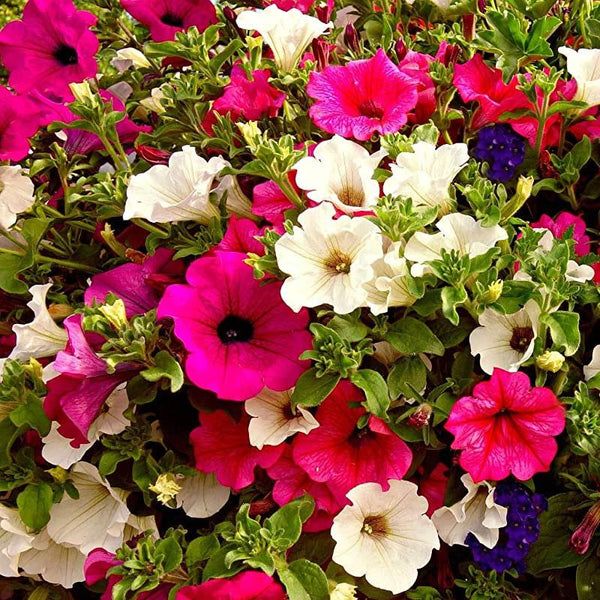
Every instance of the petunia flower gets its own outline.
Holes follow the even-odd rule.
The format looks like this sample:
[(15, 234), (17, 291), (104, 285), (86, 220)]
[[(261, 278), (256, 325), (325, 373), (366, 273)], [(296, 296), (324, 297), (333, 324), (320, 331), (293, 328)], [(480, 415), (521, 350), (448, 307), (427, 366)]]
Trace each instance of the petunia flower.
[(335, 518), (330, 534), (336, 542), (332, 558), (350, 574), (357, 577), (364, 576), (371, 585), (398, 594), (410, 588), (417, 579), (419, 569), (429, 562), (433, 549), (439, 549), (440, 545), (436, 530), (430, 519), (425, 516), (428, 501), (417, 493), (417, 485), (407, 481), (389, 480), (389, 488), (385, 492), (378, 483), (365, 483), (354, 488), (346, 495), (353, 504), (344, 508)]
[(252, 213), (261, 217), (273, 224), (278, 226), (282, 226), (285, 220), (285, 211), (295, 208), (289, 199), (274, 181), (267, 181), (256, 185), (253, 189), (253, 194)]
[[(40, 113), (37, 105), (28, 98), (12, 94), (7, 88), (0, 85), (0, 104), (3, 108), (0, 112), (0, 161), (8, 160), (19, 161), (26, 157), (30, 149), (29, 139), (37, 132), (40, 124)], [(4, 214), (1, 220), (8, 220), (8, 215)]]
[(299, 226), (294, 226), (292, 234), (286, 233), (274, 244), (278, 267), (290, 276), (284, 281), (281, 293), (284, 302), (296, 312), (303, 307), (313, 307), (329, 303), (335, 312), (342, 314), (348, 313), (366, 302), (367, 292), (362, 286), (373, 278), (372, 264), (383, 255), (381, 234), (377, 226), (365, 218), (344, 216), (334, 220), (336, 211), (331, 203), (325, 202), (303, 212), (298, 219)]
[(245, 255), (237, 252), (218, 252), (214, 256), (204, 257), (193, 262), (186, 272), (187, 285), (172, 285), (167, 288), (158, 308), (157, 318), (171, 317), (175, 323), (175, 334), (183, 343), (188, 353), (185, 365), (187, 375), (199, 387), (213, 391), (221, 398), (241, 401), (256, 396), (265, 386), (277, 391), (289, 390), (308, 365), (308, 361), (298, 360), (300, 354), (311, 347), (311, 335), (306, 329), (309, 314), (304, 310), (295, 315), (282, 301), (280, 295), (281, 283), (275, 282), (264, 285), (254, 278), (252, 268), (244, 263)]
[(252, 253), (259, 255), (264, 255), (265, 251), (265, 246), (255, 238), (264, 235), (265, 228), (259, 228), (255, 221), (245, 218), (240, 218), (233, 214), (229, 220), (227, 225), (227, 229), (221, 241), (209, 251), (206, 255), (214, 255), (215, 252), (221, 251), (225, 252)]
[(454, 405), (444, 427), (456, 437), (451, 447), (461, 451), (459, 463), (471, 476), (475, 483), (485, 480), (498, 481), (512, 474), (521, 481), (526, 481), (536, 473), (548, 471), (557, 450), (557, 444), (554, 437), (561, 433), (565, 425), (565, 409), (550, 388), (540, 387), (531, 387), (528, 376), (522, 372), (512, 373), (499, 369), (495, 369), (490, 380), (479, 383), (473, 389), (472, 396), (460, 398)]
[(334, 135), (332, 139), (320, 143), (315, 147), (313, 155), (302, 158), (294, 167), (296, 171), (295, 182), (300, 189), (308, 191), (307, 196), (315, 202), (330, 202), (339, 210), (348, 214), (364, 211), (377, 204), (380, 193), (379, 184), (373, 177), (376, 167), (387, 153), (384, 149), (372, 154), (355, 142)]
[(217, 23), (216, 11), (213, 3), (209, 0), (121, 0), (121, 4), (125, 10), (131, 14), (135, 19), (149, 28), (152, 39), (158, 42), (173, 40), (176, 33), (194, 26), (201, 32), (211, 25)]
[(413, 152), (400, 152), (396, 159), (396, 164), (391, 165), (392, 176), (385, 181), (383, 188), (385, 194), (411, 198), (414, 204), (440, 208), (442, 214), (447, 213), (450, 208), (451, 198), (449, 192), (449, 187), (454, 178), (465, 166), (469, 158), (468, 150), (466, 144), (460, 143), (443, 145), (437, 148), (432, 144), (425, 142), (418, 142), (413, 145)]
[(179, 589), (176, 596), (176, 600), (285, 600), (287, 597), (282, 586), (265, 573), (256, 571), (247, 571), (238, 574), (228, 579), (214, 579), (195, 586), (185, 586)]
[(0, 166), (0, 229), (7, 229), (13, 225), (17, 220), (18, 215), (27, 211), (33, 205), (35, 200), (33, 183), (20, 166), (17, 165), (13, 166)]
[(590, 238), (586, 234), (586, 224), (583, 218), (568, 212), (563, 211), (554, 219), (544, 213), (537, 221), (530, 223), (531, 227), (537, 229), (543, 228), (549, 230), (555, 238), (561, 239), (568, 229), (572, 227), (572, 235), (575, 242), (575, 253), (579, 256), (584, 256), (590, 252)]
[(93, 78), (97, 72), (97, 64), (94, 57), (99, 47), (99, 41), (90, 28), (96, 24), (97, 18), (90, 12), (77, 9), (71, 0), (29, 0), (25, 6), (22, 20), (11, 21), (0, 32), (0, 56), (9, 74), (9, 83), (13, 89), (22, 94), (35, 90), (48, 95), (67, 100), (73, 98), (68, 84), (82, 81), (87, 78)]
[(177, 482), (180, 488), (175, 497), (176, 505), (184, 510), (188, 517), (195, 518), (207, 518), (217, 513), (226, 503), (230, 496), (230, 488), (220, 484), (213, 473), (207, 473), (199, 472), (193, 476), (188, 476), (184, 477)]
[(507, 371), (517, 371), (521, 365), (533, 355), (534, 346), (539, 327), (540, 307), (534, 300), (529, 300), (521, 310), (511, 314), (503, 314), (490, 308), (485, 309), (479, 317), (479, 326), (471, 332), (469, 339), (472, 356), (479, 355), (481, 368), (486, 373), (491, 375), (495, 367)]
[(237, 423), (226, 411), (218, 410), (211, 414), (199, 414), (200, 426), (192, 431), (190, 435), (190, 440), (193, 447), (197, 470), (206, 473), (214, 473), (219, 483), (236, 491), (248, 486), (254, 481), (254, 471), (256, 466), (267, 468), (275, 464), (284, 451), (284, 446), (265, 446), (260, 450), (250, 444), (248, 432), (249, 418), (245, 413)]
[(6, 506), (0, 502), (0, 577), (19, 577), (18, 564), (20, 554), (31, 548), (35, 535), (29, 532), (27, 528), (20, 518), (18, 509)]
[(568, 72), (577, 82), (577, 91), (573, 99), (579, 101), (585, 102), (591, 107), (595, 106), (600, 104), (600, 49), (594, 48), (581, 48), (577, 50), (563, 46), (558, 49), (559, 53), (566, 57), (567, 61), (566, 67)]
[(304, 14), (295, 8), (286, 11), (273, 4), (264, 9), (245, 10), (238, 15), (236, 22), (241, 29), (258, 31), (273, 53), (276, 66), (281, 71), (288, 72), (294, 69), (306, 49), (312, 41), (331, 28), (332, 23), (324, 23), (318, 19)]
[(321, 72), (311, 72), (307, 89), (308, 96), (316, 100), (308, 113), (316, 125), (325, 131), (348, 138), (353, 137), (359, 140), (368, 140), (376, 131), (383, 135), (397, 132), (407, 123), (407, 114), (416, 106), (417, 100), (416, 84), (393, 64), (381, 48), (371, 59), (351, 61), (346, 66), (328, 66)]
[(451, 506), (443, 506), (434, 512), (431, 518), (441, 539), (449, 545), (467, 545), (465, 541), (470, 532), (485, 546), (492, 549), (498, 542), (500, 529), (507, 525), (507, 508), (494, 501), (495, 488), (486, 481), (475, 484), (468, 473), (461, 476), (461, 481), (467, 490), (467, 494), (460, 500)]
[(364, 401), (363, 394), (356, 386), (345, 380), (339, 383), (334, 390), (318, 408), (316, 418), (320, 426), (306, 435), (298, 436), (293, 441), (293, 460), (305, 470), (314, 481), (327, 483), (330, 488), (341, 495), (357, 485), (367, 482), (377, 482), (387, 489), (387, 479), (401, 479), (408, 470), (412, 460), (412, 454), (406, 443), (390, 430), (382, 420), (371, 416), (366, 426), (359, 430), (358, 423), (366, 415), (366, 411), (362, 406), (352, 407), (349, 403), (359, 403)]

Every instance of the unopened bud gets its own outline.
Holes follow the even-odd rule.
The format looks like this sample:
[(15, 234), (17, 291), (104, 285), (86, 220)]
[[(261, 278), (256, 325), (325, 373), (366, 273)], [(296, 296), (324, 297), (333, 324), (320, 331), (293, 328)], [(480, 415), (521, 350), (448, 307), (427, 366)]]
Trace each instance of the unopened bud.
[(588, 511), (583, 520), (579, 526), (572, 535), (568, 543), (568, 546), (570, 550), (577, 554), (582, 555), (588, 551), (591, 539), (600, 524), (600, 502), (596, 502)]
[(73, 313), (73, 309), (70, 305), (66, 304), (53, 304), (48, 307), (48, 311), (53, 320), (61, 320), (69, 316)]
[(80, 83), (74, 83), (70, 84), (70, 88), (76, 100), (84, 103), (88, 101), (94, 97), (94, 92), (92, 91), (88, 81), (84, 81)]
[(561, 368), (566, 358), (559, 352), (555, 351), (547, 351), (542, 354), (536, 357), (535, 363), (540, 369), (554, 373), (558, 372)]
[(356, 586), (348, 583), (338, 583), (330, 592), (330, 600), (356, 600)]
[(351, 50), (355, 52), (360, 52), (359, 38), (357, 30), (353, 24), (350, 23), (346, 25), (343, 38), (344, 40), (344, 44)]
[(532, 190), (534, 181), (533, 177), (528, 177), (520, 176), (517, 185), (515, 193), (511, 199), (501, 208), (501, 215), (502, 221), (506, 221), (520, 209), (530, 197)]
[(316, 39), (311, 43), (312, 50), (317, 66), (317, 70), (321, 71), (328, 66), (329, 62), (329, 55), (330, 51), (328, 42), (324, 40), (320, 39)]
[(487, 0), (478, 0), (477, 3), (478, 9), (481, 13), (485, 13), (487, 8)]
[(501, 297), (503, 290), (503, 280), (499, 279), (489, 284), (489, 285), (487, 290), (483, 293), (481, 300), (483, 304), (490, 304), (495, 302)]
[(405, 57), (408, 51), (408, 49), (403, 39), (399, 38), (396, 43), (394, 47), (395, 52), (397, 57), (399, 61), (402, 61)]
[(261, 134), (261, 132), (256, 121), (250, 121), (246, 123), (237, 123), (237, 126), (247, 144), (251, 150), (256, 147), (258, 139)]
[(463, 35), (466, 41), (470, 42), (474, 39), (475, 33), (475, 23), (476, 19), (474, 14), (469, 14), (463, 15), (462, 19), (462, 23)]
[(112, 305), (106, 304), (99, 307), (99, 310), (116, 329), (119, 329), (128, 324), (125, 307), (123, 300), (117, 298)]
[(419, 430), (429, 423), (430, 418), (433, 411), (431, 405), (427, 404), (422, 404), (414, 413), (409, 416), (407, 420), (407, 424), (415, 429)]
[(160, 164), (168, 164), (171, 153), (157, 148), (140, 144), (136, 146), (136, 150), (137, 154), (147, 162), (153, 165)]
[(59, 466), (55, 467), (47, 471), (53, 478), (56, 482), (60, 484), (64, 484), (68, 478), (69, 474), (65, 469)]

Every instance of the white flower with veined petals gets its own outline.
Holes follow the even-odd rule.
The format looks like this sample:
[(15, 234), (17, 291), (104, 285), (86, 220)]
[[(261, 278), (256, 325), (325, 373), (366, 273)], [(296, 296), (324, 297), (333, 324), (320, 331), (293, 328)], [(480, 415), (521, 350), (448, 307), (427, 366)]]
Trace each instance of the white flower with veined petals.
[(116, 68), (119, 73), (121, 73), (127, 70), (133, 66), (135, 69), (151, 67), (151, 64), (142, 52), (135, 48), (131, 47), (126, 47), (116, 51), (116, 56), (111, 61), (112, 66)]
[(441, 539), (449, 545), (466, 545), (465, 540), (470, 532), (487, 548), (493, 548), (499, 541), (499, 529), (507, 525), (507, 508), (501, 505), (496, 504), (494, 500), (494, 487), (486, 481), (475, 484), (469, 474), (464, 474), (460, 479), (468, 491), (461, 500), (449, 507), (445, 506), (436, 510), (431, 517)]
[(397, 306), (411, 306), (417, 299), (410, 293), (408, 284), (410, 277), (409, 267), (405, 258), (399, 256), (400, 248), (404, 245), (400, 242), (393, 242), (389, 247), (384, 256), (373, 264), (374, 277), (363, 286), (368, 293), (365, 303), (374, 315), (378, 315), (387, 312), (390, 307)]
[(252, 417), (248, 429), (250, 444), (260, 450), (266, 445), (277, 446), (296, 433), (308, 433), (319, 426), (314, 416), (304, 408), (297, 406), (295, 414), (292, 412), (291, 401), (291, 390), (279, 392), (264, 388), (261, 393), (245, 402), (245, 410)]
[(596, 345), (593, 350), (591, 360), (589, 364), (583, 367), (584, 376), (586, 381), (588, 381), (600, 372), (600, 345)]
[(46, 296), (53, 283), (43, 285), (34, 285), (29, 289), (33, 299), (26, 304), (34, 312), (34, 318), (30, 323), (13, 325), (13, 331), (16, 336), (16, 344), (8, 358), (23, 361), (30, 358), (37, 358), (51, 356), (64, 349), (68, 339), (66, 331), (55, 323), (47, 309), (46, 302)]
[(540, 308), (534, 300), (529, 300), (521, 310), (511, 314), (503, 314), (490, 308), (485, 309), (479, 317), (480, 326), (473, 330), (469, 338), (472, 356), (480, 355), (481, 370), (491, 375), (495, 367), (512, 372), (517, 371), (521, 365), (532, 356), (539, 326)]
[(466, 144), (460, 143), (443, 145), (437, 148), (432, 144), (425, 142), (418, 142), (413, 145), (413, 152), (401, 152), (396, 159), (396, 164), (391, 165), (392, 176), (385, 181), (383, 189), (386, 195), (410, 197), (415, 205), (424, 205), (430, 207), (440, 207), (443, 213), (447, 213), (450, 207), (449, 187), (455, 177), (464, 167), (469, 159), (469, 155)]
[(0, 166), (0, 229), (3, 228), (7, 229), (16, 223), (18, 215), (28, 210), (34, 203), (34, 185), (30, 178), (23, 174), (23, 169), (19, 166)]
[(293, 235), (286, 233), (274, 244), (278, 267), (290, 276), (282, 283), (281, 296), (285, 303), (297, 312), (303, 307), (313, 307), (329, 303), (338, 314), (346, 314), (364, 304), (368, 293), (362, 286), (373, 278), (372, 264), (383, 255), (381, 233), (377, 226), (364, 217), (351, 218), (344, 215), (334, 221), (335, 209), (331, 203), (326, 202), (304, 211), (297, 220), (302, 227), (294, 226)]
[(567, 58), (567, 70), (577, 83), (577, 90), (573, 99), (585, 102), (590, 106), (595, 106), (600, 104), (600, 49), (595, 49), (582, 48), (578, 50), (574, 50), (566, 47), (560, 47), (558, 51)]
[(96, 467), (88, 463), (79, 462), (70, 470), (69, 477), (79, 492), (79, 498), (76, 500), (65, 494), (59, 503), (53, 505), (50, 511), (50, 521), (47, 526), (48, 535), (56, 544), (76, 546), (82, 553), (87, 554), (94, 548), (101, 547), (110, 552), (114, 551), (124, 542), (124, 531), (130, 516), (130, 512), (125, 503), (125, 492), (111, 487), (100, 475)]
[(207, 518), (217, 513), (226, 503), (230, 495), (230, 488), (221, 485), (216, 479), (214, 473), (207, 474), (199, 472), (193, 476), (177, 478), (177, 482), (181, 489), (175, 496), (177, 508), (182, 507), (184, 511), (189, 517), (196, 518)]
[(18, 577), (18, 563), (20, 554), (32, 547), (32, 542), (35, 536), (30, 534), (20, 518), (18, 509), (5, 506), (0, 503), (0, 576), (5, 577)]
[(439, 549), (440, 545), (436, 530), (430, 519), (425, 515), (428, 505), (427, 500), (417, 494), (417, 486), (409, 481), (389, 480), (390, 488), (384, 492), (378, 483), (361, 484), (352, 489), (346, 496), (353, 504), (345, 507), (334, 519), (331, 534), (336, 543), (333, 554), (333, 560), (340, 565), (350, 574), (357, 577), (364, 576), (371, 585), (398, 594), (410, 588), (417, 578), (418, 570), (429, 562), (433, 549)]
[(184, 146), (181, 152), (176, 152), (170, 157), (168, 165), (155, 165), (145, 172), (132, 177), (127, 191), (127, 199), (122, 219), (127, 220), (139, 217), (154, 223), (162, 223), (184, 221), (196, 221), (206, 225), (211, 218), (221, 216), (218, 206), (210, 201), (210, 195), (216, 177), (229, 163), (220, 157), (213, 157), (208, 161), (197, 155), (195, 149), (190, 146)]
[(295, 8), (284, 12), (274, 4), (270, 4), (266, 9), (246, 10), (239, 14), (236, 21), (237, 25), (242, 29), (258, 31), (273, 53), (276, 65), (281, 71), (288, 72), (295, 68), (304, 52), (311, 42), (332, 27), (332, 23), (325, 23), (313, 17), (304, 14)]
[(436, 225), (440, 232), (436, 234), (429, 234), (422, 232), (416, 232), (407, 243), (404, 253), (405, 258), (415, 263), (411, 268), (412, 276), (421, 276), (428, 271), (427, 262), (440, 259), (442, 250), (458, 252), (462, 256), (467, 255), (472, 258), (484, 254), (498, 242), (508, 238), (506, 231), (498, 225), (490, 227), (484, 227), (481, 223), (470, 216), (458, 213), (452, 213), (441, 218)]
[(296, 171), (295, 181), (299, 188), (308, 191), (307, 197), (316, 202), (329, 201), (340, 210), (348, 214), (368, 210), (376, 204), (380, 194), (379, 183), (372, 178), (378, 164), (387, 153), (385, 150), (380, 150), (371, 155), (366, 149), (351, 140), (347, 140), (335, 134), (331, 139), (320, 143), (316, 146), (313, 156), (308, 156), (300, 160), (294, 167)]

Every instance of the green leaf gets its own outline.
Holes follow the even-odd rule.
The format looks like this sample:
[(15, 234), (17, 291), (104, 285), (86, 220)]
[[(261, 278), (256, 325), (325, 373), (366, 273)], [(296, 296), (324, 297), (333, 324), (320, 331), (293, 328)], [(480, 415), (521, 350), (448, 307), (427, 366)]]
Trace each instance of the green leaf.
[(28, 484), (19, 494), (16, 501), (20, 516), (24, 524), (36, 531), (41, 529), (50, 521), (50, 510), (52, 506), (52, 500), (53, 494), (52, 489), (47, 483), (36, 483), (34, 484)]
[(365, 393), (367, 403), (363, 403), (369, 411), (376, 416), (385, 419), (390, 403), (389, 393), (386, 382), (380, 374), (376, 371), (368, 369), (362, 369), (350, 375), (350, 380)]
[(278, 570), (278, 575), (285, 587), (290, 600), (329, 600), (329, 594), (327, 578), (321, 567), (305, 559), (300, 559), (289, 564), (287, 568)]
[(440, 340), (435, 336), (426, 324), (412, 317), (405, 317), (405, 318), (393, 324), (389, 329), (386, 335), (386, 339), (400, 352), (404, 354), (411, 354), (428, 353), (441, 356), (445, 353), (444, 347)]
[(306, 495), (285, 505), (279, 509), (270, 517), (266, 521), (274, 534), (277, 534), (276, 545), (278, 550), (286, 550), (295, 544), (298, 540), (302, 532), (302, 523), (306, 521), (314, 511), (314, 501), (310, 496)]
[(237, 544), (230, 543), (223, 546), (210, 557), (202, 572), (202, 582), (215, 578), (230, 577), (238, 573), (244, 569), (244, 563), (238, 563), (237, 565), (228, 567), (225, 561), (225, 557), (232, 551), (237, 549)]
[(119, 463), (123, 461), (127, 460), (128, 457), (123, 455), (117, 450), (107, 450), (109, 451), (104, 451), (100, 459), (98, 467), (99, 473), (104, 477), (113, 473), (114, 473)]
[(327, 373), (318, 378), (316, 368), (313, 367), (301, 375), (297, 382), (291, 398), (293, 405), (310, 406), (318, 406), (333, 390), (340, 379), (340, 375), (333, 373)]
[(209, 558), (217, 551), (219, 550), (220, 545), (217, 537), (214, 533), (209, 535), (196, 538), (189, 543), (186, 550), (186, 563), (188, 567), (200, 563)]
[(442, 290), (442, 310), (445, 317), (454, 325), (458, 325), (460, 320), (459, 316), (457, 312), (457, 307), (463, 304), (469, 299), (465, 288), (461, 286), (460, 288), (452, 287), (444, 287)]
[(563, 349), (565, 356), (571, 356), (576, 352), (580, 344), (579, 315), (576, 313), (565, 311), (556, 311), (542, 316), (541, 320), (548, 325), (554, 344)]
[(0, 468), (5, 467), (11, 464), (12, 460), (10, 452), (13, 444), (19, 436), (23, 429), (15, 426), (13, 422), (8, 418), (4, 418), (0, 423)]
[(25, 403), (19, 406), (11, 412), (10, 419), (17, 427), (26, 426), (34, 429), (42, 436), (47, 436), (50, 430), (51, 423), (44, 411), (42, 404), (36, 396), (28, 396)]
[(180, 565), (183, 559), (183, 553), (181, 547), (175, 538), (171, 537), (160, 540), (156, 545), (155, 558), (162, 557), (162, 566), (165, 572), (170, 572)]
[(397, 399), (400, 395), (410, 398), (414, 398), (414, 393), (410, 386), (419, 391), (425, 387), (427, 379), (427, 370), (425, 365), (419, 357), (409, 357), (401, 357), (393, 366), (388, 377), (388, 385), (390, 394), (393, 399)]
[(165, 378), (170, 380), (170, 392), (176, 392), (183, 386), (184, 380), (184, 376), (182, 368), (173, 356), (168, 352), (163, 350), (157, 353), (154, 358), (155, 366), (139, 373), (146, 381), (155, 382)]
[(583, 562), (578, 567), (576, 573), (576, 580), (577, 596), (578, 600), (597, 600), (599, 596), (600, 586), (600, 559), (596, 554), (592, 554)]
[(368, 331), (368, 327), (360, 321), (360, 308), (358, 310), (346, 315), (336, 315), (327, 323), (327, 327), (337, 332), (341, 338), (345, 339), (350, 342), (357, 342), (364, 339)]

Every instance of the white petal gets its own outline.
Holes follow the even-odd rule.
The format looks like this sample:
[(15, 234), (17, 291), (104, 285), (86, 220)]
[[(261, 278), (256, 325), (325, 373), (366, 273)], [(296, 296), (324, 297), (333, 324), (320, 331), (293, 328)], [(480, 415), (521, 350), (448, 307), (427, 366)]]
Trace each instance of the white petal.
[(199, 472), (192, 477), (186, 477), (177, 483), (183, 488), (176, 496), (177, 506), (182, 507), (188, 516), (195, 518), (206, 518), (211, 516), (218, 512), (226, 503), (230, 495), (230, 489), (220, 484), (216, 479), (214, 474), (208, 474)]
[(0, 166), (0, 228), (9, 229), (17, 220), (18, 215), (28, 210), (34, 203), (34, 185), (30, 178), (23, 174), (23, 169), (19, 165), (14, 166)]

